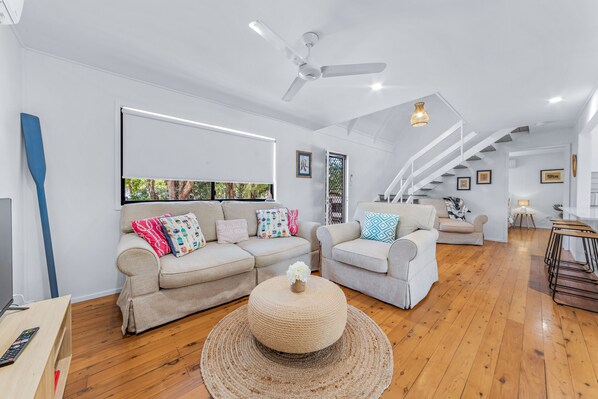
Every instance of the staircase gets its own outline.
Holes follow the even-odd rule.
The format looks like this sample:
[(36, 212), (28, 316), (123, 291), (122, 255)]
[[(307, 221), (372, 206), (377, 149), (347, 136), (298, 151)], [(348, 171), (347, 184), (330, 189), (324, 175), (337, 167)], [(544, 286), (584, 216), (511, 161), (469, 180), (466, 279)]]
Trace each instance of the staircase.
[[(401, 169), (383, 194), (379, 194), (374, 200), (378, 202), (390, 202), (395, 203), (400, 202), (413, 203), (414, 199), (427, 197), (427, 193), (444, 182), (446, 178), (455, 177), (455, 170), (468, 168), (484, 158), (485, 154), (495, 151), (499, 145), (513, 141), (514, 134), (529, 133), (529, 127), (525, 126), (516, 128), (502, 129), (484, 136), (472, 131), (465, 134), (462, 120), (448, 129), (442, 134), (411, 157)], [(451, 145), (447, 145), (448, 138), (456, 134), (460, 135), (459, 140)], [(438, 153), (432, 157), (431, 153)]]

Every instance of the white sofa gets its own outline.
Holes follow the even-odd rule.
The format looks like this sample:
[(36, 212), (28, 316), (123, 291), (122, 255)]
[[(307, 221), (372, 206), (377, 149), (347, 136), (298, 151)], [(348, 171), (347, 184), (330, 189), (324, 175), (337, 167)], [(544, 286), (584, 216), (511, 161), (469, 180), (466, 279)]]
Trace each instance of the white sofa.
[[(438, 271), (436, 257), (436, 241), (439, 233), (433, 228), (437, 210), (432, 206), (405, 204), (373, 203), (360, 203), (355, 211), (354, 222), (318, 227), (317, 236), (321, 243), (322, 257), (322, 276), (330, 280), (378, 299), (404, 309), (412, 308), (426, 296), (434, 282), (438, 281)], [(365, 211), (396, 214), (400, 216), (397, 232), (397, 240), (392, 243), (361, 239), (361, 223)]]
[[(271, 277), (285, 273), (289, 265), (297, 261), (302, 261), (311, 266), (312, 270), (319, 270), (319, 243), (315, 235), (319, 223), (299, 221), (298, 236), (272, 239), (257, 239), (257, 223), (256, 210), (283, 207), (280, 203), (271, 202), (213, 201), (192, 201), (188, 202), (155, 202), (124, 205), (121, 210), (120, 225), (121, 237), (117, 252), (116, 267), (126, 276), (124, 286), (117, 302), (123, 313), (123, 332), (140, 332), (202, 310), (248, 295), (257, 284)], [(159, 258), (149, 244), (132, 231), (131, 221), (161, 215), (168, 212), (174, 215), (194, 212), (207, 242), (205, 247), (179, 258), (171, 254)], [(225, 219), (247, 219), (249, 240), (234, 244), (217, 244), (216, 221)]]
[(471, 245), (484, 245), (484, 235), (483, 230), (484, 224), (488, 221), (488, 217), (483, 214), (466, 214), (466, 221), (450, 219), (444, 199), (427, 198), (417, 199), (419, 204), (426, 205), (430, 205), (436, 207), (436, 218), (434, 226), (439, 232), (438, 243), (448, 244)]

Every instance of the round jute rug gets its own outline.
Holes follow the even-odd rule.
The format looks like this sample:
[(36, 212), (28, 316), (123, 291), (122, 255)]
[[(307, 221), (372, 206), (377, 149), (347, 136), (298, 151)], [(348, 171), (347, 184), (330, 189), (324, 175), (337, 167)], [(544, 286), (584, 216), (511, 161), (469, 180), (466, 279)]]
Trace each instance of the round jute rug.
[(379, 398), (391, 381), (393, 370), (392, 348), (386, 336), (370, 318), (358, 309), (348, 305), (348, 316), (345, 330), (338, 342), (323, 350), (306, 354), (290, 354), (274, 351), (260, 344), (252, 335), (249, 329), (246, 304), (226, 316), (214, 327), (204, 344), (201, 357), (201, 369), (205, 385), (214, 399), (320, 399), (335, 398), (368, 399)]

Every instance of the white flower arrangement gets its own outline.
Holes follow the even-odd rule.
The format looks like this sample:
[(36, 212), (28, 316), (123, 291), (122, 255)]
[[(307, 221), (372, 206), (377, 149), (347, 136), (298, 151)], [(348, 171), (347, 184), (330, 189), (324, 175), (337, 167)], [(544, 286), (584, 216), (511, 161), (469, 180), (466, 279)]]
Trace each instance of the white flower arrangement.
[(287, 273), (288, 280), (290, 284), (294, 284), (298, 280), (305, 282), (307, 282), (311, 274), (310, 268), (303, 262), (299, 261), (288, 267)]

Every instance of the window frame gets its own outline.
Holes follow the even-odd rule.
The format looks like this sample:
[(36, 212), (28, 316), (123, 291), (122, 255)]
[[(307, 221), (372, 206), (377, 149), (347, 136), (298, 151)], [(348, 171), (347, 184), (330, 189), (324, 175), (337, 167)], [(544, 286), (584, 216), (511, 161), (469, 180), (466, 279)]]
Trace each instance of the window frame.
[[(275, 201), (274, 195), (275, 193), (274, 184), (269, 184), (269, 189), (272, 199), (262, 199), (258, 198), (254, 199), (249, 199), (245, 198), (239, 199), (222, 199), (216, 198), (216, 183), (230, 183), (228, 182), (204, 181), (201, 182), (209, 183), (211, 184), (210, 199), (200, 199), (178, 200), (151, 200), (131, 201), (126, 199), (125, 194), (125, 179), (123, 175), (124, 158), (123, 153), (123, 131), (124, 121), (122, 107), (119, 108), (120, 118), (120, 197), (120, 202), (121, 206), (126, 204), (145, 203), (170, 202), (196, 202), (200, 201), (204, 202), (211, 201), (231, 201), (254, 202), (260, 202)], [(257, 184), (255, 183), (238, 183), (241, 184)]]

